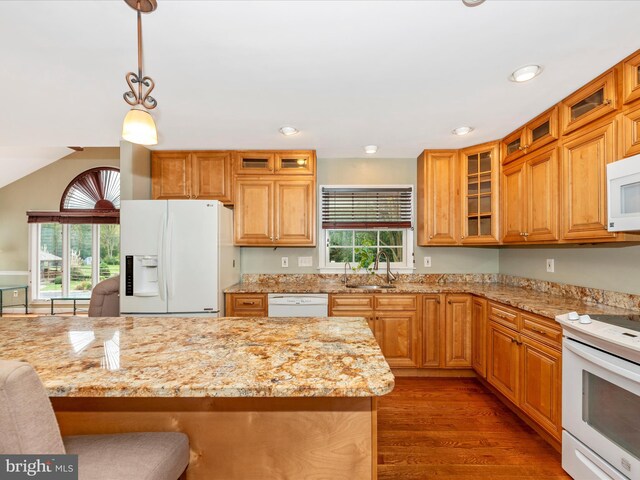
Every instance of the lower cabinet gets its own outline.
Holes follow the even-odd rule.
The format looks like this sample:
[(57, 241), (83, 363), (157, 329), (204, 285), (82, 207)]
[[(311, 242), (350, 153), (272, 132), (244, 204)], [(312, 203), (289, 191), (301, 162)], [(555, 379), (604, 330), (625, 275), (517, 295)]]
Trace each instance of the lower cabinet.
[(225, 316), (248, 317), (266, 317), (268, 313), (267, 297), (266, 294), (260, 294), (251, 293), (247, 294), (225, 294)]
[(422, 343), (421, 368), (466, 368), (471, 367), (472, 347), (471, 310), (471, 295), (463, 294), (436, 294), (422, 296), (422, 314), (421, 325)]
[(418, 295), (360, 295), (330, 295), (329, 310), (329, 316), (350, 316), (365, 317), (389, 365), (395, 368), (418, 368), (420, 359), (419, 346)]
[(487, 375), (486, 361), (487, 355), (487, 311), (487, 300), (479, 297), (472, 297), (472, 313), (471, 317), (472, 329), (472, 366), (475, 372), (484, 379)]
[(487, 369), (487, 381), (556, 440), (561, 441), (561, 374), (562, 370), (561, 347), (561, 329), (555, 322), (507, 307), (502, 308), (497, 304), (490, 302), (489, 312), (501, 312), (508, 308), (511, 314), (515, 315), (510, 326), (504, 325), (504, 318), (489, 313)]

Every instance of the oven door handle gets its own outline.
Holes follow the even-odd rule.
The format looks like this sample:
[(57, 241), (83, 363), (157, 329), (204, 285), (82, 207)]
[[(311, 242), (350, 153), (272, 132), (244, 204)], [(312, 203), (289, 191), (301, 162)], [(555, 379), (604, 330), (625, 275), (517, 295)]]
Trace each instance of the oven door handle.
[[(640, 375), (612, 362), (607, 359), (608, 355), (597, 350), (595, 350), (577, 343), (566, 341), (564, 342), (565, 347), (577, 355), (607, 370), (615, 373), (636, 383), (640, 383)], [(620, 360), (621, 363), (624, 360)]]

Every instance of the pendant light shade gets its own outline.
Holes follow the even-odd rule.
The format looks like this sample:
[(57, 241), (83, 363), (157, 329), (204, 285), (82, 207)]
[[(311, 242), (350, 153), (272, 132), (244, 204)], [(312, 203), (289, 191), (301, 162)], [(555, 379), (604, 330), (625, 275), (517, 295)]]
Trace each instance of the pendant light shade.
[(155, 145), (158, 143), (157, 130), (154, 120), (150, 113), (143, 109), (134, 107), (127, 114), (123, 123), (122, 138), (132, 143), (143, 145)]

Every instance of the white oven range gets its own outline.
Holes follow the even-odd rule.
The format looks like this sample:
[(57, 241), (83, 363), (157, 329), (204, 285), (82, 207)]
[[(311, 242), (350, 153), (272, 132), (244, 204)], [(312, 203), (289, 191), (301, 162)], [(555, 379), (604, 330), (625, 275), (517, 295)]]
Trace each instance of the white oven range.
[(557, 316), (556, 320), (563, 326), (562, 409), (563, 436), (562, 441), (562, 466), (575, 480), (640, 480), (640, 315), (578, 315), (575, 311), (567, 314)]

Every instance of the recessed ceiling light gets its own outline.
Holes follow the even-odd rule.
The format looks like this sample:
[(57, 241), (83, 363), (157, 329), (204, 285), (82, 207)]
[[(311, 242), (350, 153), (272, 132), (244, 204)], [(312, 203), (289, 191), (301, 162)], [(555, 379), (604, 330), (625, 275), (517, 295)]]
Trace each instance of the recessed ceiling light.
[(470, 7), (474, 7), (479, 5), (481, 4), (486, 0), (462, 0), (465, 6)]
[(475, 130), (471, 127), (466, 126), (462, 126), (462, 127), (455, 128), (452, 132), (454, 134), (460, 136), (465, 135)]
[(378, 147), (375, 145), (368, 145), (364, 147), (364, 149), (366, 154), (375, 154), (377, 151)]
[(509, 79), (514, 82), (525, 82), (530, 80), (539, 75), (542, 71), (542, 67), (538, 65), (528, 65), (523, 67), (522, 67), (513, 72)]
[(284, 126), (279, 129), (280, 133), (286, 136), (288, 136), (295, 135), (299, 133), (298, 129), (292, 126)]

